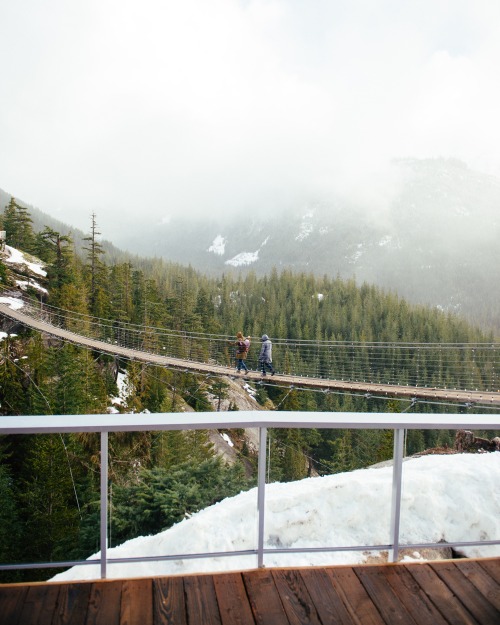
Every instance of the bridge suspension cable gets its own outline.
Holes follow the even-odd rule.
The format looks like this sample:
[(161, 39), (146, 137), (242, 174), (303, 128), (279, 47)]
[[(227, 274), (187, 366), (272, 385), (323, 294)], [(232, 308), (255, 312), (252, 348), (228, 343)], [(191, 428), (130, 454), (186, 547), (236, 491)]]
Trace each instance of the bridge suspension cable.
[[(347, 384), (369, 385), (385, 385), (420, 388), (427, 387), (451, 391), (486, 392), (497, 395), (500, 403), (500, 343), (444, 343), (370, 342), (286, 339), (273, 336), (273, 358), (278, 375), (297, 377), (303, 382), (309, 379), (343, 382)], [(83, 337), (100, 342), (108, 353), (114, 353), (119, 356), (125, 349), (132, 360), (135, 354), (143, 360), (158, 364), (157, 357), (172, 358), (195, 369), (197, 364), (206, 366), (200, 370), (229, 373), (234, 371), (234, 336), (168, 329), (116, 320), (104, 319), (48, 305), (26, 295), (4, 291), (0, 301), (0, 310), (4, 315), (16, 318), (15, 311), (22, 314), (25, 324), (40, 322), (42, 330), (50, 333), (50, 327), (70, 332), (67, 339), (79, 344)], [(259, 337), (254, 337), (246, 364), (252, 370), (258, 370)], [(22, 322), (18, 313), (17, 320)]]

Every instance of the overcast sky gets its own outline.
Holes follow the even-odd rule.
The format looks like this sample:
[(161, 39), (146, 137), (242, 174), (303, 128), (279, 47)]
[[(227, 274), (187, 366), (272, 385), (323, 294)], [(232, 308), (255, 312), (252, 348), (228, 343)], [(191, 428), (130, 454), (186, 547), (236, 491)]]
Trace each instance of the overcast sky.
[(3, 0), (0, 4), (0, 188), (66, 222), (88, 230), (92, 211), (106, 226), (113, 219), (150, 219), (152, 224), (177, 212), (194, 215), (211, 211), (267, 210), (362, 190), (385, 195), (386, 165), (391, 157), (457, 157), (475, 169), (500, 176), (500, 36), (500, 2), (493, 0), (79, 0)]

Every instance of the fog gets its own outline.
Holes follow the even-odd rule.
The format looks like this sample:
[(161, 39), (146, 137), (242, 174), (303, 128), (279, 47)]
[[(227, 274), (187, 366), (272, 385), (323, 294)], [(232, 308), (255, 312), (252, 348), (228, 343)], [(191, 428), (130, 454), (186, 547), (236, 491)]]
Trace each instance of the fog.
[(96, 213), (102, 231), (140, 219), (155, 223), (176, 214), (188, 215), (267, 212), (339, 196), (382, 209), (399, 185), (389, 162), (398, 157), (453, 157), (482, 172), (500, 176), (500, 121), (500, 84), (497, 78), (500, 55), (500, 4), (494, 0), (422, 0), (417, 3), (389, 0), (315, 0), (311, 2), (292, 0), (87, 0), (80, 2), (25, 0), (0, 4), (0, 188), (74, 226), (88, 230), (92, 211)]

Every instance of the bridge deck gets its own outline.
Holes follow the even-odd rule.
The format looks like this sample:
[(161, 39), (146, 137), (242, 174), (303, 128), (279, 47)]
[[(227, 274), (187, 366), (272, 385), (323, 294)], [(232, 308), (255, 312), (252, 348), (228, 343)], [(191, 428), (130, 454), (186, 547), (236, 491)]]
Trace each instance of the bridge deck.
[(493, 625), (500, 622), (500, 558), (471, 560), (454, 560), (417, 563), (289, 569), (262, 569), (243, 572), (70, 583), (44, 583), (0, 585), (0, 614), (2, 624), (48, 623), (153, 625), (161, 623), (238, 625), (303, 625), (312, 624), (367, 625), (418, 624), (439, 625), (458, 624)]
[[(453, 389), (441, 389), (432, 387), (402, 386), (387, 384), (296, 376), (277, 373), (271, 378), (274, 383), (330, 390), (338, 390), (377, 396), (400, 397), (400, 398), (448, 401), (464, 403), (500, 406), (500, 391), (480, 391)], [(124, 358), (182, 370), (215, 375), (235, 375), (234, 368), (221, 365), (188, 360), (132, 349), (115, 344), (77, 334), (23, 314), (20, 310), (11, 309), (7, 304), (0, 303), (0, 313), (29, 327), (72, 343), (104, 353), (120, 356)], [(261, 381), (260, 372), (251, 371), (244, 377), (253, 381)]]

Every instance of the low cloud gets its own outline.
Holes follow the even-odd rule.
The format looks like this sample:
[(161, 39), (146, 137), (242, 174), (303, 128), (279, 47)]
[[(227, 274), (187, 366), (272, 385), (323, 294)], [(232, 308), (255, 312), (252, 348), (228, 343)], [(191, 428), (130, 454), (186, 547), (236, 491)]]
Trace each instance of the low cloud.
[(60, 0), (50, 0), (42, 5), (31, 0), (0, 7), (0, 20), (4, 26), (0, 47), (1, 58), (14, 58), (3, 74), (4, 97), (0, 104), (0, 154), (1, 188), (78, 226), (87, 225), (92, 211), (104, 225), (144, 218), (156, 222), (170, 215), (224, 214), (229, 211), (270, 211), (314, 200), (344, 196), (381, 210), (399, 183), (390, 162), (394, 157), (456, 157), (487, 173), (500, 175), (498, 111), (500, 107), (500, 87), (496, 78), (500, 53), (496, 26), (500, 16), (500, 4), (483, 1), (467, 0), (459, 4), (427, 0), (414, 6), (402, 3), (355, 1), (344, 6), (322, 0), (305, 4), (279, 0), (187, 0), (180, 2), (113, 0), (104, 3), (92, 0), (75, 8)]

